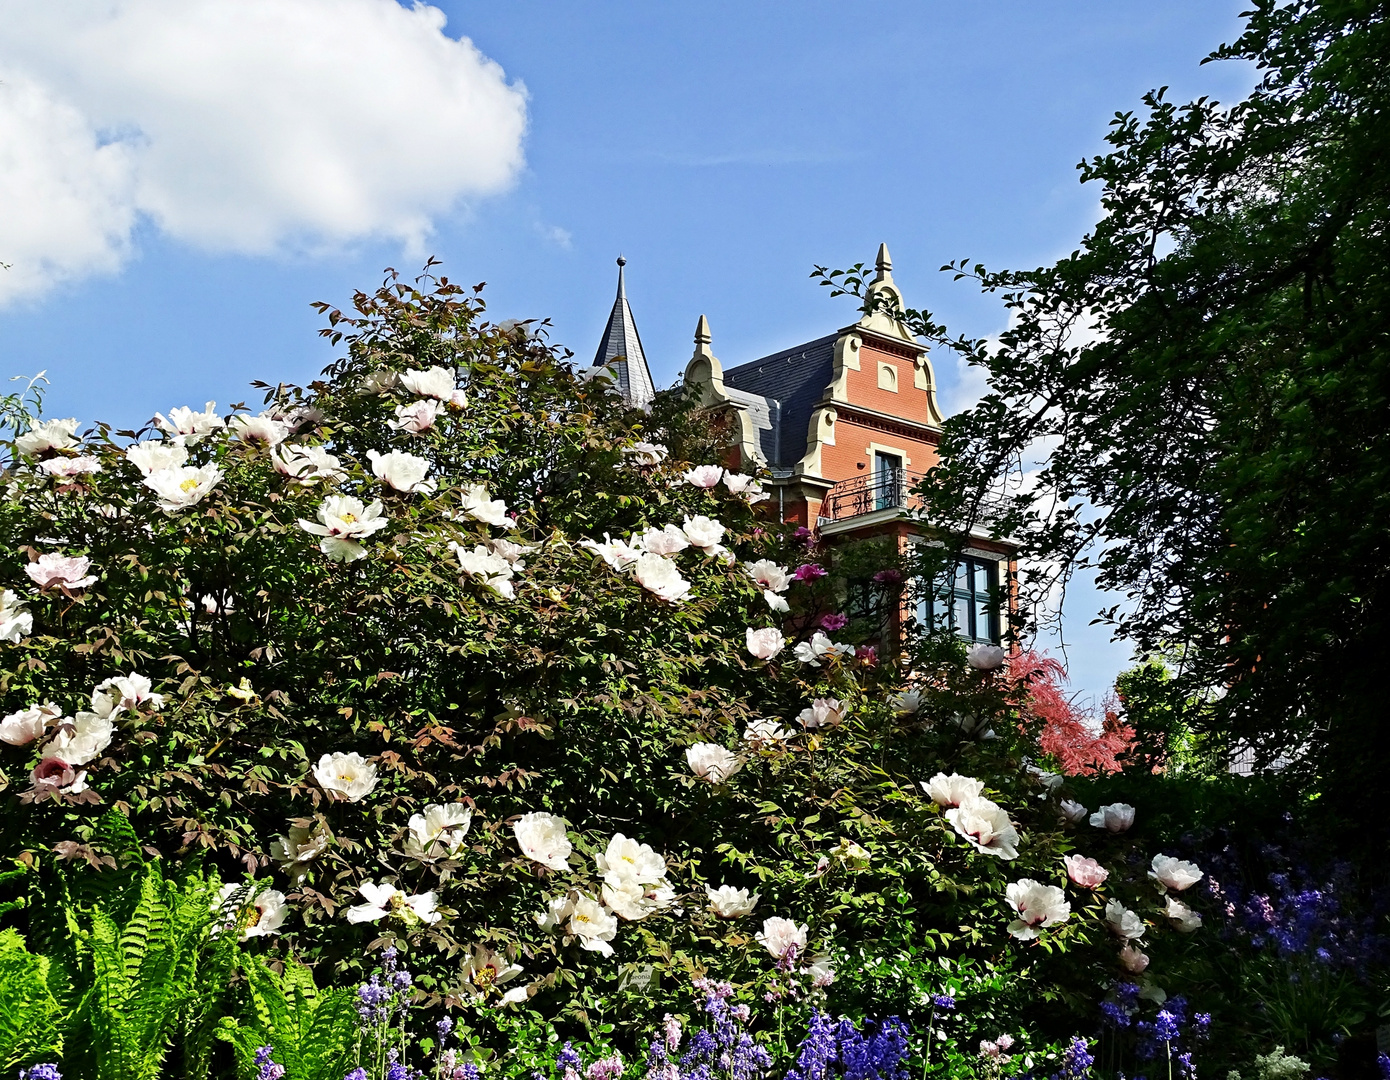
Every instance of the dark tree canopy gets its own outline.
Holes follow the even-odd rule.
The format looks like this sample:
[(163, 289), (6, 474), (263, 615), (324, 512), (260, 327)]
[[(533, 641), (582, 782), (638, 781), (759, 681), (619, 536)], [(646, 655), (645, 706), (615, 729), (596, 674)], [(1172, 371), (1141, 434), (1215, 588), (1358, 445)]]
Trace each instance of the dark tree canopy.
[[(1011, 325), (996, 343), (952, 337), (925, 312), (906, 313), (919, 334), (961, 351), (989, 374), (989, 392), (976, 406), (946, 422), (942, 467), (930, 478), (933, 522), (958, 531), (992, 495), (1007, 494), (1007, 511), (990, 522), (1055, 569), (1023, 583), (1032, 601), (1080, 568), (1095, 567), (1099, 586), (1126, 598), (1101, 616), (1139, 651), (1178, 659), (1175, 695), (1201, 702), (1197, 723), (1256, 749), (1262, 762), (1284, 755), (1331, 794), (1379, 781), (1389, 737), (1384, 733), (1390, 530), (1390, 307), (1386, 281), (1390, 208), (1390, 5), (1362, 0), (1258, 0), (1241, 37), (1206, 60), (1253, 60), (1262, 76), (1249, 98), (1232, 107), (1205, 98), (1177, 106), (1160, 90), (1145, 96), (1143, 112), (1117, 114), (1106, 137), (1111, 151), (1081, 164), (1082, 180), (1102, 184), (1103, 218), (1072, 255), (1036, 270), (995, 272), (961, 262), (944, 268), (1004, 298)], [(817, 272), (837, 290), (862, 293), (862, 272)], [(1020, 488), (1019, 475), (1040, 460), (1042, 467)]]

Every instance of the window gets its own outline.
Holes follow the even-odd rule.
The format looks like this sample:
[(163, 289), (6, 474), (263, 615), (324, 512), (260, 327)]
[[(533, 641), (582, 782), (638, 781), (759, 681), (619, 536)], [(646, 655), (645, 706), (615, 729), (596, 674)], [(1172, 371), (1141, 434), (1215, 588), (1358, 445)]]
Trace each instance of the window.
[(874, 470), (875, 509), (880, 510), (902, 506), (905, 501), (903, 489), (903, 458), (897, 455), (881, 452), (875, 452)]
[(966, 557), (957, 562), (952, 578), (930, 594), (918, 600), (917, 617), (919, 624), (929, 629), (943, 629), (948, 627), (961, 637), (971, 641), (998, 643), (1000, 635), (998, 606), (999, 582), (999, 562)]

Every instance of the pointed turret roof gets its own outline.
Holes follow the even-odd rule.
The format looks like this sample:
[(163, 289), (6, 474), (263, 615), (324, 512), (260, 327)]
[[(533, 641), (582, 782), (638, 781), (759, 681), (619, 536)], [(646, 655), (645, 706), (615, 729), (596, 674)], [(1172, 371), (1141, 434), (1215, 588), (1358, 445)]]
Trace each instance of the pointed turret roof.
[(617, 295), (606, 327), (597, 350), (594, 367), (611, 365), (625, 401), (632, 407), (646, 409), (650, 407), (655, 395), (655, 388), (636, 326), (626, 295), (624, 273), (625, 259), (621, 256), (616, 260), (619, 268)]

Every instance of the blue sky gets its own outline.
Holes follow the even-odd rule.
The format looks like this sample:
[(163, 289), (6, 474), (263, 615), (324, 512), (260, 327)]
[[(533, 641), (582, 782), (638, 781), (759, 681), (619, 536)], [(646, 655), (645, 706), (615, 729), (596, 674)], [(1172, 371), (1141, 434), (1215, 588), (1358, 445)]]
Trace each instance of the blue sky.
[[(1023, 2), (595, 4), (437, 0), (448, 22), (360, 0), (248, 0), (230, 25), (228, 0), (191, 0), (173, 32), (157, 0), (122, 0), (105, 30), (78, 23), (90, 5), (64, 0), (45, 6), (0, 0), (0, 114), (0, 134), (19, 132), (0, 153), (0, 261), (15, 263), (0, 286), (0, 370), (50, 375), (49, 413), (134, 425), (175, 404), (250, 400), (249, 380), (306, 381), (333, 357), (317, 338), (313, 300), (342, 303), (391, 265), (410, 271), (432, 252), (458, 280), (483, 282), (495, 317), (551, 317), (555, 340), (590, 359), (612, 301), (617, 254), (627, 256), (629, 295), (658, 384), (671, 384), (688, 360), (696, 317), (709, 316), (716, 354), (731, 365), (827, 332), (853, 319), (851, 307), (808, 280), (810, 267), (868, 261), (886, 240), (905, 296), (965, 333), (999, 330), (999, 307), (936, 269), (963, 255), (996, 267), (1038, 265), (1072, 249), (1097, 215), (1097, 194), (1077, 184), (1075, 162), (1100, 150), (1109, 118), (1161, 84), (1175, 97), (1239, 98), (1253, 80), (1248, 68), (1197, 62), (1239, 32), (1241, 3), (1219, 0)], [(1084, 587), (1068, 603), (1073, 685), (1103, 692), (1126, 655), (1085, 625), (1099, 600)], [(949, 357), (936, 364), (948, 411), (975, 392)], [(27, 178), (19, 151), (31, 146), (55, 171)], [(470, 38), (481, 57), (445, 39)]]

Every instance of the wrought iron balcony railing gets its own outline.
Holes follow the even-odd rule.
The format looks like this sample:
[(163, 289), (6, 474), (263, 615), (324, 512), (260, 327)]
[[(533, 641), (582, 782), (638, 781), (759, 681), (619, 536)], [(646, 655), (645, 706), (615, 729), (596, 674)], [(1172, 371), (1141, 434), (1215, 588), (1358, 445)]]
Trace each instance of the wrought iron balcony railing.
[(840, 521), (883, 510), (920, 506), (920, 499), (911, 492), (923, 478), (923, 474), (896, 469), (855, 477), (835, 484), (827, 494), (820, 510), (821, 521)]

